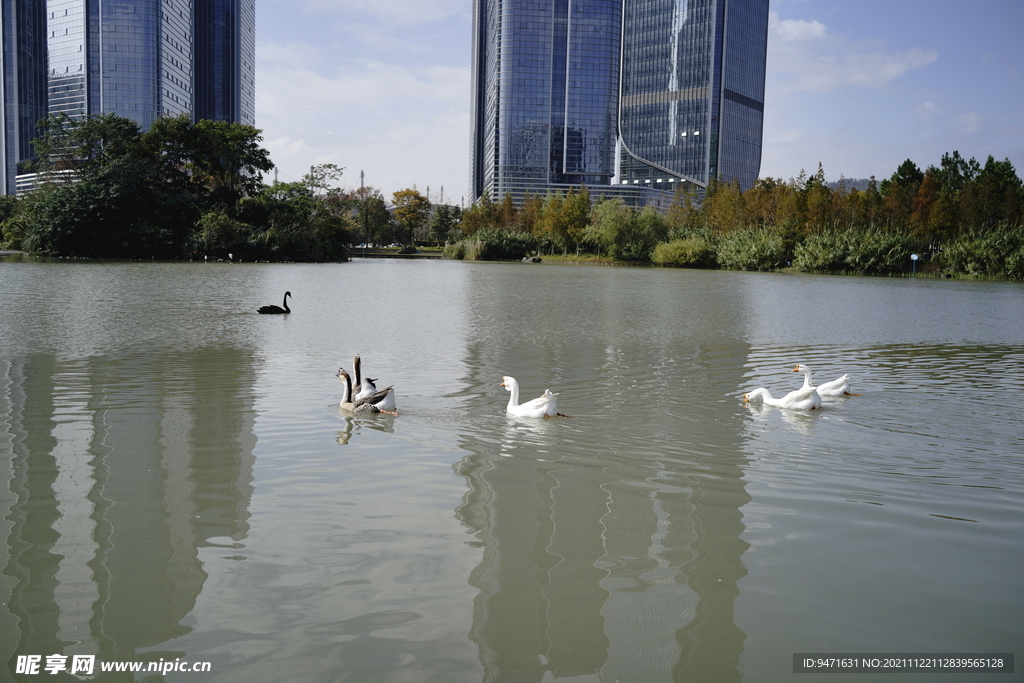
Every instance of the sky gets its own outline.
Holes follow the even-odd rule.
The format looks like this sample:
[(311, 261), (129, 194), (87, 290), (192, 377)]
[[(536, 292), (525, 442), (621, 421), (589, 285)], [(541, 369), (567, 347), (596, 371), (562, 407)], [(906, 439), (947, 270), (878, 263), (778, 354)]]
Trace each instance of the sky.
[[(1024, 42), (1018, 36), (1024, 21), (1024, 1), (1007, 0), (771, 0), (770, 11), (761, 177), (788, 179), (823, 168), (826, 179), (888, 177), (908, 158), (922, 169), (939, 164), (943, 153), (957, 151), (965, 158), (1008, 160), (1024, 176)], [(339, 185), (350, 190), (365, 184), (379, 189), (388, 200), (396, 190), (414, 187), (436, 201), (468, 205), (470, 80), (472, 0), (257, 0), (256, 121), (281, 181), (297, 181), (314, 165), (331, 163), (345, 169)]]

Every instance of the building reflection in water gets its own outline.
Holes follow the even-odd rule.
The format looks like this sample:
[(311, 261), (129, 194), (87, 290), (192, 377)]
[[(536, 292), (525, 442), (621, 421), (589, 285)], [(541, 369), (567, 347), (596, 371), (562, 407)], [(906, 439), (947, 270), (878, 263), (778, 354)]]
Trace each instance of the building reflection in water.
[[(505, 435), (466, 434), (460, 446), (468, 453), (455, 469), (467, 481), (467, 493), (456, 514), (482, 547), (483, 558), (469, 580), (478, 591), (471, 634), (489, 681), (544, 681), (562, 678), (610, 681), (740, 681), (739, 660), (746, 637), (732, 619), (738, 580), (745, 575), (742, 506), (750, 500), (741, 481), (745, 462), (740, 450), (742, 410), (718, 400), (686, 404), (695, 397), (721, 397), (724, 386), (737, 393), (743, 378), (722, 375), (742, 363), (721, 362), (724, 355), (745, 357), (740, 332), (716, 346), (686, 335), (686, 325), (730, 319), (729, 301), (718, 298), (706, 310), (665, 313), (687, 322), (661, 338), (645, 329), (635, 335), (624, 309), (645, 305), (625, 292), (595, 292), (603, 307), (587, 310), (579, 321), (570, 310), (562, 311), (562, 326), (577, 330), (570, 353), (529, 347), (529, 339), (506, 321), (537, 330), (529, 310), (517, 308), (513, 283), (501, 283), (514, 293), (496, 304), (486, 282), (479, 282), (480, 300), (491, 302), (472, 311), (477, 324), (467, 344), (467, 387), (493, 386), (495, 368), (550, 366), (521, 384), (539, 393), (550, 384), (563, 393), (558, 408), (577, 417), (569, 422), (509, 419)], [(622, 401), (632, 393), (664, 396), (667, 405), (635, 411)], [(686, 377), (686, 389), (673, 388), (673, 377)], [(546, 339), (550, 349), (563, 340)]]
[(237, 545), (247, 537), (253, 473), (254, 426), (253, 357), (243, 350), (200, 350), (181, 355), (101, 357), (66, 362), (44, 354), (0, 362), (0, 453), (0, 474), (9, 485), (0, 490), (3, 541), (0, 628), (4, 633), (2, 653), (5, 662), (20, 654), (100, 654), (102, 660), (135, 659), (133, 654), (188, 632), (182, 619), (191, 611), (206, 579), (198, 548)]

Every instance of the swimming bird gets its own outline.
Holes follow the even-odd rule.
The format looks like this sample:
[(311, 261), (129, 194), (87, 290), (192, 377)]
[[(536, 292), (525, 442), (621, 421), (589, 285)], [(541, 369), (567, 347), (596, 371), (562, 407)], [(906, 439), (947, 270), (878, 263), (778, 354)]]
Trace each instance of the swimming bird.
[(339, 405), (342, 409), (354, 412), (385, 413), (397, 415), (397, 412), (381, 407), (387, 394), (394, 389), (390, 386), (367, 397), (352, 399), (353, 391), (350, 375), (343, 368), (339, 368), (337, 375), (342, 383), (344, 388), (343, 396)]
[(259, 308), (257, 313), (264, 314), (288, 314), (291, 312), (287, 302), (288, 297), (291, 296), (290, 291), (286, 291), (283, 300), (283, 308), (273, 305), (266, 305)]
[[(363, 379), (361, 375), (361, 357), (357, 354), (353, 360), (354, 389), (356, 398), (365, 398), (377, 392), (375, 384), (376, 380), (368, 377)], [(393, 390), (388, 393), (380, 407), (390, 411), (397, 411), (395, 392)]]
[[(820, 384), (815, 387), (819, 395), (822, 396), (860, 395), (849, 391), (850, 385), (848, 373), (832, 381)], [(793, 368), (792, 372), (803, 372), (805, 377), (804, 389), (812, 385), (811, 372), (808, 366), (802, 364), (798, 364)]]
[[(772, 397), (768, 389), (761, 387), (743, 395), (744, 403), (760, 398), (765, 405), (795, 410), (814, 410), (821, 407), (821, 398), (815, 387), (810, 385), (810, 373), (808, 369), (805, 374), (805, 383), (803, 387), (793, 391), (778, 399)], [(797, 366), (793, 371), (807, 366)]]
[(503, 376), (500, 386), (505, 387), (511, 394), (506, 410), (510, 414), (522, 417), (553, 417), (558, 416), (569, 417), (557, 411), (556, 400), (556, 394), (547, 389), (542, 396), (519, 405), (519, 386), (517, 380), (508, 376)]

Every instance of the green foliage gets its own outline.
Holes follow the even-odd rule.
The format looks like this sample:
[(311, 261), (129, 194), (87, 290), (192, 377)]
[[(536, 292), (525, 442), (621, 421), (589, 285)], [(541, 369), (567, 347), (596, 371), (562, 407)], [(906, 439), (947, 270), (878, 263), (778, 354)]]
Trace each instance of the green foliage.
[(977, 277), (993, 277), (1020, 280), (1024, 279), (1024, 226), (1019, 224), (1011, 226), (1003, 224), (992, 230), (976, 230), (965, 234), (945, 246), (939, 257), (939, 262), (942, 267), (949, 271)]
[(435, 209), (430, 221), (428, 238), (436, 242), (442, 242), (457, 240), (458, 225), (461, 217), (461, 210), (458, 206), (444, 205), (439, 205)]
[(697, 237), (680, 238), (658, 244), (654, 249), (650, 260), (655, 264), (691, 267), (711, 267), (716, 265), (714, 245), (707, 240)]
[(342, 168), (329, 164), (314, 167), (302, 183), (263, 188), (262, 173), (274, 167), (266, 150), (260, 146), (261, 132), (253, 127), (220, 121), (191, 122), (187, 116), (158, 119), (145, 134), (132, 120), (112, 115), (76, 119), (59, 114), (42, 121), (36, 148), (41, 156), (39, 171), (73, 171), (77, 182), (48, 185), (18, 203), (17, 214), (4, 221), (4, 240), (30, 250), (63, 255), (136, 258), (174, 258), (234, 254), (239, 258), (322, 260), (344, 258), (352, 227), (353, 199), (329, 184), (341, 177)]
[(466, 242), (469, 240), (459, 240), (461, 241), (445, 243), (442, 253), (442, 258), (447, 259), (462, 260), (465, 258), (466, 250)]
[(174, 258), (179, 256), (184, 233), (175, 234), (175, 221), (164, 210), (158, 182), (151, 167), (136, 159), (117, 159), (95, 170), (79, 182), (51, 189), (32, 202), (23, 242), (24, 249), (56, 254), (91, 257), (152, 258)]
[(594, 210), (591, 224), (588, 228), (585, 235), (587, 241), (598, 246), (602, 253), (616, 260), (647, 262), (651, 260), (651, 254), (658, 243), (668, 238), (668, 227), (664, 217), (653, 208), (648, 207), (639, 213), (616, 198), (600, 202)]
[(830, 273), (890, 274), (909, 271), (913, 242), (909, 236), (895, 231), (875, 229), (847, 231), (831, 229), (810, 235), (796, 246), (793, 262), (795, 269), (807, 272)]
[(537, 238), (531, 234), (520, 232), (511, 232), (493, 228), (485, 228), (478, 231), (471, 237), (464, 239), (456, 245), (445, 246), (444, 258), (459, 258), (469, 260), (519, 260), (536, 251), (538, 245)]
[(748, 270), (774, 270), (785, 265), (787, 252), (783, 235), (777, 230), (761, 227), (750, 227), (733, 230), (720, 236), (716, 247), (716, 258), (720, 266), (724, 268)]

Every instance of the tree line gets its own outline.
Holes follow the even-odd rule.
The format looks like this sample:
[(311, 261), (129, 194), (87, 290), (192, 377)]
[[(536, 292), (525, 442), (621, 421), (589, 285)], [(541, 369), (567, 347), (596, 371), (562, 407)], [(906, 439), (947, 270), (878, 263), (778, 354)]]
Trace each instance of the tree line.
[(39, 160), (34, 167), (42, 181), (38, 190), (15, 197), (0, 197), (0, 247), (64, 256), (163, 259), (215, 259), (327, 261), (347, 258), (348, 244), (358, 241), (382, 244), (424, 237), (426, 231), (446, 236), (459, 219), (458, 207), (435, 207), (414, 188), (395, 192), (391, 211), (379, 190), (369, 186), (349, 191), (338, 187), (344, 170), (333, 164), (314, 166), (300, 181), (264, 183), (262, 176), (274, 167), (257, 128), (240, 124), (205, 120), (193, 123), (187, 116), (159, 118), (145, 133), (133, 120), (111, 114), (84, 118), (55, 115), (41, 121), (35, 147)]
[(343, 169), (333, 164), (316, 165), (298, 182), (265, 184), (262, 176), (274, 168), (258, 129), (240, 124), (209, 121), (192, 122), (188, 117), (161, 118), (145, 133), (133, 120), (110, 114), (80, 119), (57, 114), (39, 122), (37, 170), (45, 181), (37, 191), (16, 197), (0, 197), (0, 246), (65, 256), (174, 259), (217, 258), (326, 261), (344, 259), (352, 242), (412, 244), (419, 239), (448, 244), (445, 254), (451, 258), (516, 259), (535, 254), (593, 254), (618, 261), (681, 266), (769, 270), (789, 267), (806, 272), (899, 273), (911, 270), (910, 253), (915, 253), (934, 270), (1024, 280), (1024, 189), (1010, 161), (964, 159), (956, 150), (923, 171), (909, 159), (883, 181), (826, 183), (823, 169), (788, 180), (763, 178), (745, 192), (734, 182), (711, 182), (703, 197), (680, 184), (667, 210), (629, 207), (618, 199), (594, 198), (586, 186), (525, 198), (517, 205), (509, 195), (498, 203), (485, 196), (468, 209), (435, 205), (414, 187), (393, 192), (391, 206), (376, 188), (341, 189)]
[(803, 172), (795, 179), (762, 178), (744, 193), (737, 183), (711, 182), (701, 202), (692, 189), (679, 186), (666, 212), (628, 207), (619, 199), (592, 199), (587, 187), (572, 188), (564, 194), (526, 197), (517, 208), (508, 195), (499, 204), (485, 197), (462, 214), (460, 241), (446, 252), (453, 258), (517, 258), (534, 253), (590, 252), (616, 260), (683, 266), (770, 270), (788, 267), (807, 272), (900, 273), (912, 270), (911, 253), (948, 272), (1017, 279), (1024, 279), (1024, 229), (1021, 218), (1024, 189), (1010, 161), (988, 158), (984, 165), (955, 152), (943, 155), (939, 164), (922, 170), (909, 159), (881, 183), (870, 177), (866, 189), (847, 188), (844, 181), (827, 184), (821, 164), (813, 177)]

